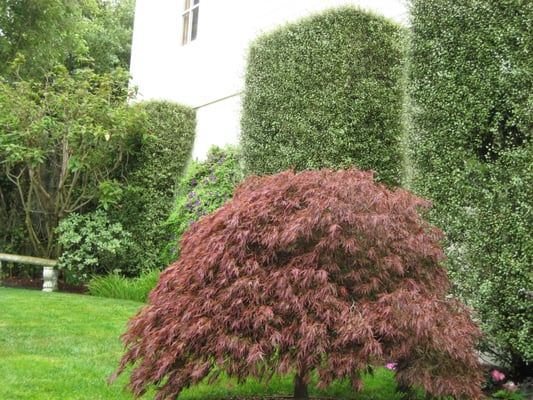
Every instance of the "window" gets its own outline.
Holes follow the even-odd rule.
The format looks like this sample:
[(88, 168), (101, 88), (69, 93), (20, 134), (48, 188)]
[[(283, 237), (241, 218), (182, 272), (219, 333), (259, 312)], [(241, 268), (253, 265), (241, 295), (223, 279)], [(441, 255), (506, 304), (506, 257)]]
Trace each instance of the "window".
[(183, 15), (183, 31), (182, 44), (184, 45), (196, 39), (197, 35), (198, 26), (199, 10), (199, 0), (184, 0), (185, 5)]

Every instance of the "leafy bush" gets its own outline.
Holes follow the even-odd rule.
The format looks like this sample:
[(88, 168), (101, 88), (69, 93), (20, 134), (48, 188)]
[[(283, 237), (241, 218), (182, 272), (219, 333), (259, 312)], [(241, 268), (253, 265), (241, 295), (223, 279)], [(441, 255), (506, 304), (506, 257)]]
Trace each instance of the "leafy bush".
[(404, 54), (404, 29), (385, 18), (351, 7), (343, 7), (324, 12), (282, 27), (255, 40), (249, 48), (243, 105), (241, 140), (246, 171), (260, 175), (275, 173), (290, 168), (299, 170), (356, 165), (360, 168), (378, 170), (378, 179), (393, 184), (399, 184), (402, 161), (400, 146), (402, 131), (403, 72)]
[[(60, 221), (73, 212), (83, 213), (97, 204), (110, 205), (116, 202), (116, 180), (124, 168), (124, 162), (133, 150), (130, 145), (134, 138), (142, 137), (144, 120), (126, 101), (132, 94), (122, 84), (129, 77), (125, 71), (117, 70), (111, 73), (99, 75), (88, 69), (69, 71), (62, 67), (58, 67), (41, 82), (0, 80), (0, 166), (2, 173), (9, 182), (0, 182), (1, 190), (12, 190), (19, 199), (8, 196), (4, 201), (9, 203), (8, 217), (14, 217), (15, 235), (21, 221), (25, 223), (25, 240), (31, 247), (31, 255), (54, 259), (61, 253), (54, 231)], [(101, 188), (106, 188), (107, 192), (103, 193)]]
[(240, 163), (240, 153), (238, 148), (229, 145), (224, 149), (214, 146), (209, 150), (206, 161), (194, 161), (188, 168), (187, 172), (178, 185), (178, 192), (174, 207), (166, 224), (168, 234), (170, 239), (163, 251), (162, 258), (163, 265), (168, 265), (177, 259), (179, 252), (179, 247), (178, 243), (183, 233), (196, 221), (214, 211), (231, 199), (234, 188), (243, 178), (242, 169)]
[(233, 200), (194, 224), (183, 235), (180, 259), (162, 273), (146, 307), (131, 321), (123, 338), (128, 349), (115, 376), (132, 364), (131, 389), (138, 397), (153, 385), (159, 389), (155, 399), (177, 398), (182, 389), (200, 382), (212, 372), (212, 380), (222, 371), (243, 381), (248, 375), (267, 380), (274, 374), (295, 373), (295, 398), (307, 398), (307, 384), (315, 371), (320, 386), (328, 386), (336, 379), (349, 378), (354, 389), (362, 387), (361, 375), (372, 364), (396, 360), (396, 378), (401, 386), (422, 386), (431, 394), (480, 399), (482, 378), (474, 348), (480, 333), (461, 304), (445, 295), (449, 284), (442, 262), (444, 255), (439, 245), (442, 235), (419, 216), (417, 210), (427, 207), (428, 203), (404, 190), (390, 191), (383, 185), (373, 181), (372, 173), (352, 169), (338, 171), (324, 170), (295, 173), (289, 171), (266, 177), (251, 176), (235, 190)]
[(115, 269), (118, 262), (129, 250), (131, 235), (125, 231), (120, 223), (112, 223), (102, 209), (82, 215), (75, 213), (70, 214), (67, 218), (62, 220), (56, 230), (59, 235), (58, 241), (63, 250), (59, 259), (58, 267), (67, 271), (70, 277), (79, 282), (87, 282), (92, 275), (100, 273), (107, 273)]
[(502, 361), (515, 369), (514, 374), (530, 376), (533, 371), (533, 346), (532, 342), (533, 322), (533, 304), (530, 293), (533, 288), (533, 216), (533, 146), (499, 153), (499, 159), (479, 171), (478, 176), (483, 183), (478, 183), (480, 189), (479, 200), (472, 205), (464, 219), (452, 228), (464, 230), (466, 242), (461, 245), (453, 244), (450, 256), (451, 275), (456, 283), (457, 292), (477, 310), (482, 320), (482, 326), (488, 337), (485, 350), (495, 353)]
[[(22, 254), (32, 254), (31, 244), (27, 241), (27, 233), (24, 218), (22, 205), (15, 185), (10, 182), (5, 175), (0, 173), (0, 248), (3, 253)], [(14, 273), (24, 272), (28, 267), (28, 265), (13, 265)]]
[(152, 271), (142, 272), (139, 277), (132, 278), (128, 278), (116, 273), (105, 275), (96, 276), (91, 279), (88, 286), (89, 293), (94, 296), (130, 300), (142, 302), (146, 302), (149, 293), (156, 285), (159, 277), (160, 271), (154, 270)]
[(138, 275), (141, 270), (162, 269), (159, 259), (162, 245), (167, 239), (165, 224), (172, 207), (178, 181), (182, 175), (191, 155), (195, 132), (195, 111), (188, 107), (166, 101), (151, 101), (138, 104), (140, 111), (146, 113), (148, 137), (139, 145), (139, 150), (130, 162), (129, 170), (125, 173), (128, 183), (123, 189), (122, 203), (119, 208), (111, 211), (112, 218), (121, 223), (132, 235), (132, 240), (135, 244), (120, 265), (120, 270), (129, 275)]
[(456, 294), (475, 308), (488, 339), (484, 350), (493, 352), (520, 374), (532, 374), (533, 360), (533, 303), (527, 294), (533, 289), (533, 276), (531, 270), (533, 251), (533, 145), (531, 141), (533, 128), (533, 88), (532, 27), (533, 3), (507, 0), (471, 0), (463, 2), (448, 0), (414, 0), (412, 11), (412, 52), (410, 92), (414, 102), (411, 138), (411, 156), (415, 166), (413, 189), (434, 202), (433, 221), (445, 230), (448, 240), (449, 267)]

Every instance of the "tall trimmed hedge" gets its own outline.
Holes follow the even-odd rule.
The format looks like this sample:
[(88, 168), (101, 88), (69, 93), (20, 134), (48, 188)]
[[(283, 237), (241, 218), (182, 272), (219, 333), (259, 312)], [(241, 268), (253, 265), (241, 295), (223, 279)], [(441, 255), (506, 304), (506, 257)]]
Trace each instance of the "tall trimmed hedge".
[(488, 338), (486, 350), (493, 350), (519, 373), (531, 373), (533, 365), (533, 220), (533, 120), (531, 111), (533, 104), (533, 2), (519, 0), (412, 0), (412, 41), (410, 93), (414, 103), (411, 138), (411, 155), (415, 168), (413, 186), (416, 191), (434, 202), (434, 219), (447, 234), (450, 271), (457, 294), (475, 308)]
[(146, 114), (147, 136), (130, 162), (129, 168), (126, 174), (127, 184), (124, 188), (120, 210), (113, 212), (114, 216), (132, 236), (132, 241), (136, 244), (120, 268), (124, 272), (131, 275), (147, 269), (165, 267), (158, 262), (161, 249), (167, 241), (166, 230), (164, 224), (173, 206), (177, 183), (181, 177), (191, 157), (195, 135), (196, 115), (194, 110), (186, 106), (167, 101), (148, 101), (134, 105)]
[(355, 165), (362, 169), (374, 169), (379, 173), (378, 179), (394, 184), (399, 184), (402, 158), (400, 150), (403, 90), (402, 70), (404, 62), (403, 46), (404, 29), (382, 17), (351, 7), (341, 7), (308, 17), (296, 23), (286, 25), (255, 40), (249, 49), (241, 125), (242, 129), (241, 142), (246, 171), (262, 175), (274, 173), (293, 167), (298, 170)]

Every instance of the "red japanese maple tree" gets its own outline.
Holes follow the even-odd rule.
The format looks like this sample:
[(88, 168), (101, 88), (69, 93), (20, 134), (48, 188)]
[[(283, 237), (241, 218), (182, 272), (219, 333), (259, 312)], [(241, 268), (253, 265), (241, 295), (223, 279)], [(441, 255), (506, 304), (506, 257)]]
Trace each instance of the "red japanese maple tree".
[(158, 284), (151, 293), (148, 304), (129, 322), (129, 328), (123, 336), (127, 349), (115, 377), (131, 365), (130, 389), (139, 397), (152, 385), (158, 386), (157, 399), (177, 398), (181, 390), (221, 371), (242, 380), (249, 376), (267, 380), (274, 374), (295, 373), (295, 398), (305, 399), (311, 373), (316, 370), (319, 385), (326, 386), (336, 379), (349, 379), (355, 389), (362, 388), (361, 374), (370, 366), (391, 361), (397, 361), (396, 379), (401, 386), (424, 387), (429, 394), (477, 399), (482, 397), (480, 386), (482, 379), (474, 349), (480, 333), (462, 305), (446, 296), (449, 284), (442, 262), (444, 256), (439, 244), (442, 234), (418, 215), (429, 203), (404, 190), (388, 190), (384, 185), (374, 182), (372, 173), (354, 169), (337, 171), (324, 170), (296, 173), (289, 171), (266, 177), (250, 177), (236, 189), (233, 200), (193, 225), (183, 236), (180, 259), (162, 273)]

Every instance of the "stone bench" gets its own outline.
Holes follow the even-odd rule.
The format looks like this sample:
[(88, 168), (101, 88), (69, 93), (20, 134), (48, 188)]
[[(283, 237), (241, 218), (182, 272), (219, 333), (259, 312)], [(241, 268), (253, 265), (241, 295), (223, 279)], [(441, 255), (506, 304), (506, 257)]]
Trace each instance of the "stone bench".
[(55, 267), (57, 264), (57, 260), (53, 260), (35, 257), (10, 254), (0, 253), (0, 284), (2, 277), (2, 261), (24, 264), (38, 265), (43, 267), (43, 286), (42, 291), (49, 292), (57, 291), (58, 287), (58, 273)]

